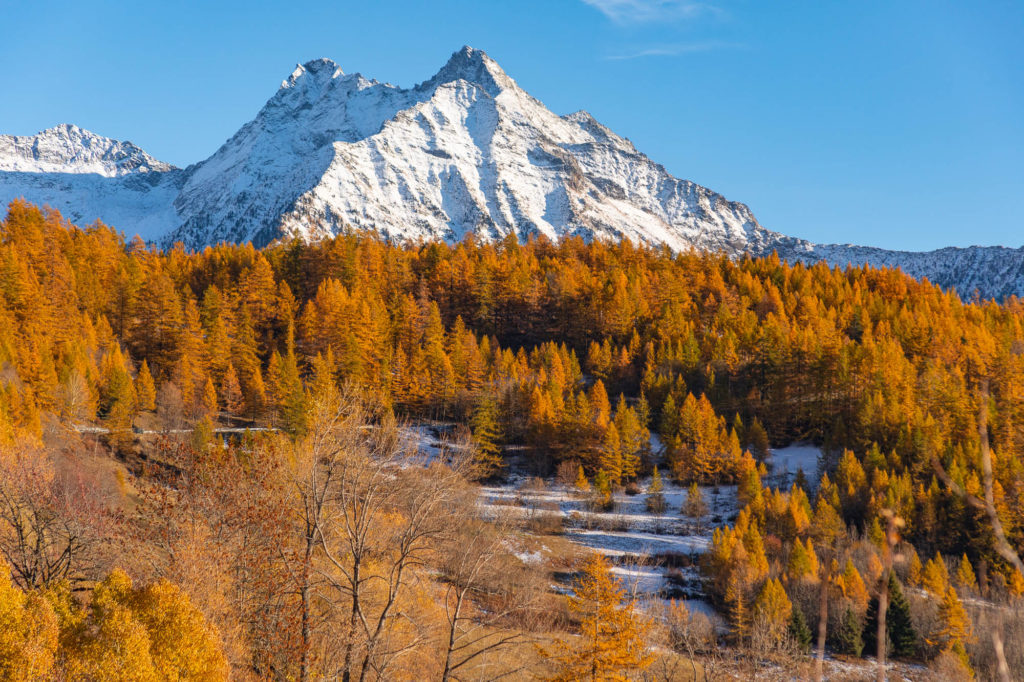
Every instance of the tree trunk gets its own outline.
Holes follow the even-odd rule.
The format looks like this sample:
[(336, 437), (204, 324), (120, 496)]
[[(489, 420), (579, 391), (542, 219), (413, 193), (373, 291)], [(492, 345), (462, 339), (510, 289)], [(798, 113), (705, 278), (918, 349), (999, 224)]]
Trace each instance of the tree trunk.
[(457, 634), (457, 628), (464, 596), (464, 591), (458, 591), (450, 625), (444, 668), (441, 680), (444, 682), (450, 682), (451, 678), (453, 661), (452, 658), (456, 642)]
[(303, 569), (302, 582), (300, 588), (301, 610), (301, 632), (300, 677), (300, 682), (307, 682), (309, 678), (309, 649), (310, 629), (309, 606), (309, 566), (308, 557)]
[[(819, 616), (817, 638), (817, 647), (815, 667), (815, 678), (816, 682), (820, 682), (824, 679), (823, 674), (825, 644), (827, 633), (828, 605), (828, 591), (829, 583), (828, 568), (826, 568), (824, 574), (821, 578), (821, 584), (819, 594)], [(825, 560), (827, 563), (828, 559), (826, 556)]]
[(878, 612), (876, 658), (877, 662), (876, 675), (877, 682), (885, 682), (886, 678), (886, 645), (887, 633), (886, 622), (888, 602), (888, 570), (885, 570), (880, 581), (878, 603)]
[(351, 682), (352, 677), (353, 659), (355, 641), (355, 637), (358, 625), (358, 615), (360, 607), (358, 587), (359, 583), (359, 562), (354, 563), (352, 577), (352, 602), (347, 640), (345, 646), (345, 651), (342, 678), (342, 682)]

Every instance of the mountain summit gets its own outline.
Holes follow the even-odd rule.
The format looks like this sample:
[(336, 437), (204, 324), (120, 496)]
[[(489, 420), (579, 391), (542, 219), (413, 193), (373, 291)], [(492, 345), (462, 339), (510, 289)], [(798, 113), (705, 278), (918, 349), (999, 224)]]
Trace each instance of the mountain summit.
[(420, 87), (428, 87), (459, 80), (463, 80), (481, 87), (492, 96), (497, 97), (503, 90), (517, 87), (513, 80), (507, 76), (500, 66), (483, 51), (465, 45), (461, 50), (454, 53), (449, 60), (436, 75)]
[(157, 161), (130, 142), (121, 142), (93, 134), (74, 125), (63, 124), (43, 131), (34, 136), (18, 136), (0, 135), (0, 172), (49, 173), (93, 173), (107, 177), (116, 177), (137, 172), (162, 172), (172, 170), (173, 166)]
[(976, 247), (924, 253), (893, 252), (863, 247), (813, 244), (762, 228), (748, 207), (690, 181), (678, 179), (584, 111), (559, 117), (524, 91), (483, 51), (466, 46), (456, 52), (433, 77), (409, 89), (346, 73), (329, 58), (299, 64), (257, 114), (206, 160), (181, 170), (155, 160), (133, 144), (103, 138), (72, 126), (59, 126), (31, 137), (0, 136), (0, 202), (20, 197), (57, 207), (75, 222), (101, 220), (164, 245), (180, 241), (192, 249), (223, 241), (251, 241), (259, 246), (283, 238), (319, 239), (346, 228), (371, 229), (395, 240), (461, 240), (468, 232), (488, 240), (507, 235), (623, 239), (681, 250), (692, 248), (762, 256), (774, 250), (789, 260), (901, 266), (913, 276), (925, 276), (942, 285), (993, 297), (1024, 293), (1024, 251)]
[(208, 159), (193, 168), (173, 204), (181, 222), (162, 237), (194, 247), (220, 241), (252, 241), (260, 245), (282, 237), (320, 238), (346, 227), (376, 230), (389, 238), (461, 240), (470, 231), (488, 240), (515, 233), (522, 238), (542, 234), (555, 239), (567, 234), (665, 244), (675, 249), (716, 248), (735, 252), (766, 241), (748, 209), (704, 188), (673, 177), (584, 112), (560, 118), (526, 93), (485, 52), (464, 46), (431, 78), (408, 90), (348, 73), (329, 60), (315, 60), (298, 67), (257, 115)]

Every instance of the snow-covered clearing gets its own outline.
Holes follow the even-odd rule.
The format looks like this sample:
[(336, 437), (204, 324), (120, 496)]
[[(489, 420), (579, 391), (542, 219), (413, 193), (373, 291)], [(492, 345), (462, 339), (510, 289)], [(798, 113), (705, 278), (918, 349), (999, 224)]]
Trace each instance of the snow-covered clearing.
[[(693, 611), (713, 612), (708, 603), (692, 598), (701, 595), (700, 581), (694, 564), (710, 546), (713, 528), (733, 523), (738, 512), (737, 486), (729, 485), (699, 487), (707, 512), (699, 519), (686, 514), (688, 488), (663, 479), (664, 509), (658, 513), (647, 509), (647, 494), (629, 495), (622, 491), (613, 493), (613, 509), (599, 512), (592, 507), (589, 494), (558, 483), (553, 479), (528, 478), (514, 469), (503, 484), (481, 486), (481, 513), (488, 517), (511, 516), (528, 520), (549, 520), (554, 533), (560, 528), (565, 538), (577, 545), (600, 552), (614, 563), (614, 570), (629, 590), (639, 596), (687, 598)], [(818, 479), (820, 449), (813, 445), (798, 443), (773, 451), (766, 462), (769, 472), (765, 484), (788, 489), (800, 469), (812, 486)], [(449, 446), (441, 441), (447, 425), (422, 424), (407, 427), (406, 434), (428, 458), (438, 457)], [(544, 552), (516, 550), (516, 555), (525, 563), (538, 563), (544, 560)], [(650, 486), (650, 478), (638, 482), (643, 492)], [(660, 452), (660, 441), (652, 433), (652, 445)]]
[(810, 484), (814, 486), (820, 477), (820, 460), (821, 452), (820, 448), (812, 444), (796, 443), (783, 448), (773, 450), (766, 462), (769, 467), (770, 472), (765, 484), (775, 487), (788, 488), (795, 478), (798, 471), (802, 471)]
[[(591, 507), (589, 494), (558, 484), (553, 481), (511, 476), (505, 485), (482, 486), (481, 491), (481, 509), (487, 516), (515, 516), (528, 519), (555, 518), (555, 528), (562, 528), (565, 538), (577, 545), (600, 552), (614, 563), (614, 572), (631, 592), (643, 597), (695, 597), (700, 595), (699, 579), (692, 565), (709, 546), (713, 527), (733, 522), (737, 510), (736, 486), (700, 487), (707, 513), (698, 520), (682, 513), (688, 496), (687, 488), (665, 481), (663, 492), (666, 508), (660, 512), (648, 511), (645, 494), (629, 495), (621, 491), (613, 494), (614, 505), (611, 511), (597, 511)], [(641, 488), (646, 490), (651, 481), (641, 481)]]

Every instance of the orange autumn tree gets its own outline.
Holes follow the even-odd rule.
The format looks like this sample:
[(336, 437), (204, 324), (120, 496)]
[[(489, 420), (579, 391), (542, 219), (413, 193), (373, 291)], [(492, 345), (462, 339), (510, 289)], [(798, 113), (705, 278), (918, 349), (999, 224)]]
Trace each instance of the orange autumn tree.
[(613, 576), (605, 559), (595, 554), (583, 565), (583, 574), (576, 585), (575, 594), (567, 598), (570, 612), (579, 620), (579, 636), (567, 642), (559, 642), (554, 650), (542, 650), (543, 656), (554, 663), (555, 671), (548, 679), (554, 682), (573, 682), (577, 681), (608, 682), (632, 679), (630, 674), (642, 671), (653, 661), (647, 650), (646, 636), (651, 626), (650, 621), (638, 611), (635, 601), (627, 597), (624, 589)]

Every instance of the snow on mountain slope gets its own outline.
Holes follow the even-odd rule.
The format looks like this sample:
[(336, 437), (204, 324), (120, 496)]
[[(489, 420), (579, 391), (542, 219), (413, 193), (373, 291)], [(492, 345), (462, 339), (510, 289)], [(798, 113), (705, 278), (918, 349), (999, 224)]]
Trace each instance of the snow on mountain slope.
[(109, 140), (71, 126), (60, 126), (33, 137), (0, 136), (0, 202), (20, 196), (58, 208), (74, 221), (86, 223), (96, 218), (165, 245), (178, 241), (193, 249), (222, 241), (252, 241), (259, 246), (285, 237), (316, 239), (346, 228), (371, 229), (396, 240), (442, 239), (456, 242), (470, 231), (488, 240), (512, 234), (632, 240), (681, 250), (692, 248), (763, 255), (775, 250), (789, 260), (900, 266), (909, 273), (970, 294), (976, 287), (985, 297), (1024, 293), (1024, 250), (990, 247), (907, 253), (852, 246), (816, 245), (762, 228), (747, 207), (691, 182), (676, 178), (585, 112), (558, 117), (524, 91), (485, 53), (465, 46), (431, 79), (407, 89), (346, 73), (330, 59), (314, 60), (296, 68), (262, 110), (208, 159), (183, 170), (160, 163), (130, 143)]
[(134, 174), (112, 178), (86, 173), (13, 173), (0, 171), (0, 206), (5, 213), (6, 206), (15, 199), (22, 198), (39, 205), (49, 206), (60, 211), (64, 217), (78, 225), (87, 225), (99, 220), (124, 232), (130, 237), (137, 234), (147, 241), (158, 241), (179, 225), (180, 220), (172, 204), (180, 189), (183, 171), (176, 169), (172, 171)]
[(99, 174), (106, 177), (118, 177), (133, 173), (170, 171), (174, 167), (156, 160), (130, 142), (122, 142), (99, 136), (73, 125), (62, 124), (33, 136), (0, 135), (0, 172)]
[[(992, 247), (949, 247), (927, 252), (892, 251), (878, 248), (852, 245), (820, 245), (783, 236), (773, 247), (781, 258), (794, 262), (814, 263), (822, 260), (838, 266), (870, 264), (875, 267), (899, 268), (909, 275), (918, 279), (924, 278), (947, 289), (953, 288), (965, 299), (969, 299), (976, 293), (983, 298), (1001, 299), (1011, 295), (1024, 297), (1024, 248)], [(755, 255), (770, 253), (763, 250)]]
[(148, 240), (160, 239), (181, 223), (172, 206), (179, 191), (184, 172), (168, 164), (158, 161), (132, 143), (112, 140), (71, 125), (60, 125), (33, 136), (0, 135), (0, 206), (5, 206), (17, 197), (58, 209), (68, 219), (79, 224), (89, 224), (99, 219), (131, 234), (138, 234)]
[(337, 232), (341, 227), (372, 228), (394, 239), (461, 239), (468, 231), (493, 239), (515, 231), (519, 236), (580, 234), (588, 238), (627, 238), (676, 248), (742, 248), (748, 241), (764, 241), (749, 210), (695, 184), (677, 180), (583, 112), (560, 118), (527, 94), (483, 52), (466, 47), (456, 53), (434, 77), (413, 88), (403, 89), (345, 73), (331, 61), (321, 59), (298, 68), (257, 116), (192, 174), (175, 204), (185, 223), (169, 237), (193, 246), (221, 240), (251, 240), (261, 243), (283, 236), (316, 237)]

